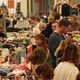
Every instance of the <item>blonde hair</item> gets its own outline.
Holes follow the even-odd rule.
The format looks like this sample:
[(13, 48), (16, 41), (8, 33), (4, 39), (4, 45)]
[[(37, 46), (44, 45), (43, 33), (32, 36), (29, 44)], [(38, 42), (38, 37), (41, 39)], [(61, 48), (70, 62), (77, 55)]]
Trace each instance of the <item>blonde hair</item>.
[(53, 11), (51, 11), (48, 17), (48, 23), (55, 21), (54, 20)]

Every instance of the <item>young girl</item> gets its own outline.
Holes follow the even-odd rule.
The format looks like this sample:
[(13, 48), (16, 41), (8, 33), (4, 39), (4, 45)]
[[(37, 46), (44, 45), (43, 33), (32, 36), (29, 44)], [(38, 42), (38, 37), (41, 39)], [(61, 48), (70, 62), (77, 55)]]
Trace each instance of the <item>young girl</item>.
[(37, 47), (42, 47), (47, 53), (47, 60), (48, 58), (50, 53), (49, 52), (48, 46), (48, 42), (46, 38), (43, 34), (38, 34), (35, 36), (36, 46)]

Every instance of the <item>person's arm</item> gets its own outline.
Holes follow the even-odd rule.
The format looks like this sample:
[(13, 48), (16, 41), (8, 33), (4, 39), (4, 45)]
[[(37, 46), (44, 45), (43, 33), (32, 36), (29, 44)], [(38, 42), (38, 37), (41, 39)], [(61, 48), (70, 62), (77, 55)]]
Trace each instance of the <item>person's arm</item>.
[(59, 48), (57, 48), (54, 54), (57, 58), (57, 56), (58, 54), (61, 49)]
[(54, 54), (57, 58), (59, 54), (57, 53), (60, 53), (61, 51), (61, 54), (64, 49), (65, 45), (65, 42), (66, 41), (62, 40), (59, 45)]

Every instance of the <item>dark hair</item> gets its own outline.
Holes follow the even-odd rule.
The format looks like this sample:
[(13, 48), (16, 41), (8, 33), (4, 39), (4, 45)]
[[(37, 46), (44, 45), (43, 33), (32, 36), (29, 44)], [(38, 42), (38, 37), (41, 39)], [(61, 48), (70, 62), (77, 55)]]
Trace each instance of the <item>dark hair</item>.
[(55, 14), (54, 12), (54, 20), (59, 20), (60, 18), (60, 13), (56, 12)]
[(63, 26), (67, 27), (71, 24), (70, 21), (66, 18), (62, 18), (59, 22), (59, 27)]
[(45, 62), (47, 53), (42, 47), (37, 47), (39, 48), (35, 48), (32, 54), (32, 56), (31, 54), (29, 58), (31, 62), (31, 63), (35, 65), (36, 64), (41, 64)]
[(48, 62), (43, 64), (42, 64), (38, 66), (36, 70), (36, 73), (39, 77), (40, 75), (46, 80), (51, 80), (53, 78), (54, 74), (53, 75), (53, 70), (50, 64)]
[(45, 39), (48, 46), (49, 42), (49, 38), (46, 37)]
[(37, 17), (34, 16), (30, 17), (30, 19), (35, 20), (35, 18)]
[(62, 59), (62, 61), (65, 61), (73, 63), (76, 65), (78, 62), (78, 48), (73, 44), (68, 44), (65, 49), (64, 52)]
[(39, 22), (41, 21), (39, 17), (36, 17), (35, 20)]
[(35, 37), (35, 39), (38, 38), (42, 41), (42, 45), (41, 43), (42, 46), (39, 47), (43, 47), (46, 51), (47, 49), (47, 40), (45, 36), (46, 35), (41, 34), (37, 34)]

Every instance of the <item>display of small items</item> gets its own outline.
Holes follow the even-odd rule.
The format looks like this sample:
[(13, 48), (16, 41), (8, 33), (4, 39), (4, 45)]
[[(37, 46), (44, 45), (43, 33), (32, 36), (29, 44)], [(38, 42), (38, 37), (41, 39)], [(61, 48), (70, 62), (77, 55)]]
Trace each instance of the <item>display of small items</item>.
[(69, 32), (65, 35), (67, 36), (73, 40), (73, 41), (76, 45), (80, 45), (80, 32), (75, 31), (73, 32)]

